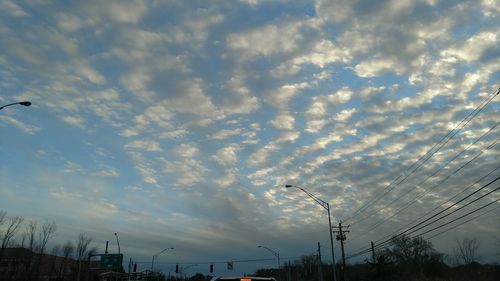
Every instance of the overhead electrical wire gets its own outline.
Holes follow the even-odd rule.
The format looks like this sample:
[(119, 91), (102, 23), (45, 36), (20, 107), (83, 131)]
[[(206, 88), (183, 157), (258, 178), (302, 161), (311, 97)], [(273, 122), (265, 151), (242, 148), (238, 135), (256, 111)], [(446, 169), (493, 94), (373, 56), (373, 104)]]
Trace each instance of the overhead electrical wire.
[[(433, 221), (422, 226), (417, 229), (410, 232), (411, 233), (406, 233), (407, 231), (395, 235), (390, 238), (385, 240), (380, 243), (376, 244), (375, 248), (380, 248), (390, 244), (394, 236), (398, 236), (403, 235), (409, 236), (414, 233), (446, 217), (454, 213), (485, 197), (490, 195), (494, 192), (500, 190), (500, 187), (498, 187), (481, 196), (451, 212)], [(500, 198), (499, 198), (461, 216), (433, 228), (425, 231), (414, 236), (420, 236), (424, 235), (448, 225), (472, 214), (496, 203), (500, 201)], [(369, 252), (371, 251), (371, 248), (367, 248), (353, 254), (348, 257), (349, 259)], [(487, 184), (483, 186), (478, 190), (468, 196), (469, 197), (500, 179), (500, 177), (498, 177)], [(425, 223), (433, 217), (431, 217), (424, 221), (415, 226), (421, 225)], [(455, 205), (467, 198), (462, 199), (454, 204)]]
[[(433, 177), (441, 171), (445, 169), (448, 165), (457, 159), (463, 154), (468, 151), (471, 147), (479, 142), (483, 138), (491, 132), (500, 125), (500, 121), (499, 121), (487, 131), (478, 138), (450, 160), (437, 169), (436, 171), (427, 177), (422, 181), (411, 188), (405, 193), (403, 195), (399, 196), (394, 199), (388, 204), (374, 211), (370, 212), (370, 214), (364, 218), (355, 222), (357, 223), (361, 222), (379, 213), (379, 212), (395, 203), (398, 200), (404, 197), (414, 190), (417, 187), (419, 187), (428, 180)], [(485, 149), (489, 149), (491, 145), (492, 146), (496, 144), (500, 139), (497, 140), (497, 141), (491, 144)], [(478, 153), (480, 154), (476, 156), (478, 156), (482, 153)]]
[[(478, 152), (474, 157), (457, 169), (451, 173), (445, 178), (433, 186), (429, 189), (419, 194), (416, 198), (412, 198), (411, 202), (406, 202), (398, 209), (391, 215), (385, 218), (380, 221), (373, 224), (359, 236), (350, 240), (358, 239), (366, 235), (380, 226), (403, 211), (407, 209), (417, 202), (417, 200), (422, 198), (427, 195), (433, 190), (445, 182), (461, 170), (474, 161), (482, 154), (484, 150), (488, 150), (495, 146), (500, 140), (499, 138), (489, 145), (484, 149)], [(443, 166), (437, 170), (440, 171), (465, 152), (471, 147), (488, 134), (500, 124), (498, 121), (496, 124), (483, 134), (466, 148), (463, 150), (452, 159), (443, 165)], [(399, 199), (410, 193), (414, 189), (410, 189), (410, 190), (401, 196), (395, 199)], [(416, 186), (418, 187), (421, 183)], [(436, 173), (432, 174), (435, 175)], [(392, 201), (395, 202), (395, 200)]]
[[(500, 166), (497, 166), (497, 167), (485, 175), (476, 180), (476, 181), (465, 188), (461, 191), (450, 198), (445, 202), (441, 203), (440, 205), (429, 211), (415, 220), (416, 221), (418, 221), (424, 218), (431, 213), (435, 211), (444, 205), (451, 202), (453, 200), (475, 185), (482, 181), (498, 170), (500, 169)], [(392, 236), (397, 233), (398, 233), (407, 227), (413, 224), (415, 222), (413, 221), (401, 227), (397, 230), (391, 234), (387, 235), (376, 242), (377, 243), (382, 240)]]
[[(355, 211), (352, 216), (351, 216), (344, 221), (346, 222), (353, 219), (360, 215), (362, 211), (376, 203), (386, 194), (394, 189), (398, 185), (404, 181), (424, 164), (433, 156), (457, 134), (463, 128), (479, 114), (500, 92), (500, 88), (498, 88), (495, 93), (488, 97), (484, 100), (471, 112), (458, 124), (451, 130), (438, 142), (432, 147), (422, 156), (387, 186), (383, 189), (381, 193), (374, 199), (366, 203)], [(394, 184), (405, 173), (407, 173), (398, 183)], [(416, 165), (416, 166), (411, 172), (410, 170)], [(421, 164), (419, 162), (422, 160)]]
[(498, 206), (482, 213), (458, 224), (447, 229), (431, 236), (424, 239), (429, 240), (445, 233), (460, 226), (476, 219), (480, 217), (496, 210), (499, 208), (500, 208), (500, 203)]

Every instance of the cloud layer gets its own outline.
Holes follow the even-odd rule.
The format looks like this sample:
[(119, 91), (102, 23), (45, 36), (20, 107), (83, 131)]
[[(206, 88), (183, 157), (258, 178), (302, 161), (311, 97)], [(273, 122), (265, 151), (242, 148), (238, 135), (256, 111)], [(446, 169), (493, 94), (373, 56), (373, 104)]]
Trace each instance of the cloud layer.
[[(328, 244), (325, 211), (298, 190), (286, 190), (284, 184), (299, 184), (331, 204), (334, 223), (352, 217), (358, 209), (377, 196), (398, 177), (409, 176), (369, 208), (350, 220), (352, 227), (348, 250), (352, 251), (386, 235), (442, 203), (498, 166), (498, 143), (499, 97), (495, 98), (432, 157), (409, 175), (408, 169), (498, 88), (500, 64), (498, 8), (493, 1), (342, 1), (210, 1), (85, 1), (62, 5), (48, 1), (0, 1), (0, 103), (29, 99), (34, 105), (29, 108), (7, 107), (0, 112), (1, 145), (0, 206), (10, 213), (57, 220), (62, 237), (85, 231), (94, 235), (98, 244), (111, 239), (114, 232), (122, 233), (123, 245), (129, 243), (129, 256), (145, 260), (164, 246), (180, 248), (171, 262), (205, 262), (265, 256), (255, 246), (265, 244), (282, 252), (282, 256), (296, 257), (314, 251), (316, 241)], [(453, 239), (477, 235), (488, 245), (500, 228), (496, 211), (433, 240), (439, 250), (449, 251)], [(374, 223), (390, 216), (417, 197), (418, 201), (364, 236)], [(485, 261), (494, 259), (493, 250), (483, 247)], [(499, 198), (493, 194), (474, 206)], [(256, 265), (245, 264), (243, 271), (252, 272)]]

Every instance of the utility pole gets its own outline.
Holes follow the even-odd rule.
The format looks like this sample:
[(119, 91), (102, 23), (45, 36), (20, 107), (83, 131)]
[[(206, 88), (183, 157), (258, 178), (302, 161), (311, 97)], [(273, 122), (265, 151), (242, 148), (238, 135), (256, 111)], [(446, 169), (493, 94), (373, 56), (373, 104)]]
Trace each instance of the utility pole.
[(373, 263), (376, 263), (376, 259), (374, 247), (374, 243), (375, 242), (371, 241), (371, 245), (372, 257)]
[(322, 266), (321, 253), (320, 242), (318, 242), (318, 263), (319, 261), (318, 269), (319, 281), (323, 281), (323, 273)]
[[(333, 230), (333, 232), (337, 234), (336, 236), (336, 240), (339, 240), (341, 243), (342, 263), (342, 281), (344, 281), (346, 280), (345, 275), (345, 271), (346, 267), (345, 258), (344, 244), (344, 240), (346, 240), (346, 236), (345, 233), (349, 233), (349, 231), (342, 230), (342, 222), (339, 222), (339, 226), (335, 228), (338, 228), (338, 230)], [(345, 228), (349, 228), (350, 225), (349, 225)]]

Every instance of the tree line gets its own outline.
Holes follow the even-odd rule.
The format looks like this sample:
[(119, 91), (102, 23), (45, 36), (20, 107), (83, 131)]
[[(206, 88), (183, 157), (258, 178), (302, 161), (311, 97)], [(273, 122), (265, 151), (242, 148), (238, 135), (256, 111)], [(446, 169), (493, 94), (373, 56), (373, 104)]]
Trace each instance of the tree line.
[[(499, 263), (491, 264), (482, 264), (478, 263), (479, 251), (479, 240), (474, 238), (467, 238), (456, 242), (455, 249), (451, 255), (447, 255), (436, 250), (431, 242), (419, 237), (411, 237), (403, 235), (391, 237), (391, 247), (375, 252), (374, 256), (361, 263), (347, 265), (343, 274), (339, 263), (336, 268), (337, 280), (342, 281), (421, 281), (425, 280), (442, 281), (500, 281), (500, 267)], [(281, 270), (282, 276), (287, 276), (280, 281), (307, 281), (320, 280), (323, 274), (322, 280), (332, 280), (331, 265), (320, 264), (317, 255), (311, 254), (291, 263), (287, 263)], [(278, 278), (280, 272), (276, 269), (260, 269), (255, 272), (255, 276), (273, 277)], [(500, 249), (500, 239), (496, 247)]]
[[(0, 211), (0, 280), (12, 281), (31, 280), (40, 280), (42, 277), (49, 280), (74, 281), (89, 280), (89, 270), (90, 261), (88, 257), (97, 252), (97, 248), (91, 246), (92, 238), (83, 233), (79, 234), (75, 241), (67, 241), (62, 244), (55, 244), (50, 251), (47, 249), (49, 242), (55, 235), (57, 230), (56, 222), (46, 221), (42, 223), (34, 220), (26, 220), (21, 216), (10, 216), (4, 211)], [(18, 261), (11, 262), (13, 254)]]
[[(480, 264), (478, 261), (480, 240), (473, 238), (467, 238), (456, 242), (455, 249), (451, 255), (447, 255), (436, 250), (431, 242), (419, 237), (401, 235), (392, 237), (390, 246), (377, 252), (369, 259), (357, 264), (348, 264), (343, 272), (340, 264), (336, 264), (337, 281), (394, 281), (398, 280), (413, 281), (429, 280), (438, 281), (500, 281), (500, 264)], [(90, 271), (90, 257), (97, 252), (97, 248), (91, 245), (93, 239), (81, 232), (74, 241), (67, 241), (61, 244), (54, 244), (50, 251), (47, 249), (49, 242), (56, 234), (57, 226), (55, 222), (46, 221), (42, 223), (33, 220), (29, 221), (20, 216), (10, 216), (4, 211), (0, 211), (0, 280), (12, 281), (37, 280), (42, 279), (68, 281), (96, 280), (97, 276)], [(331, 265), (321, 263), (320, 258), (315, 254), (303, 255), (299, 260), (286, 262), (281, 268), (264, 268), (256, 270), (251, 276), (274, 277), (279, 281), (329, 281), (333, 279)], [(10, 271), (6, 270), (9, 261), (6, 252), (13, 249), (24, 249), (29, 255), (26, 263)], [(198, 273), (187, 280), (192, 281), (208, 281), (211, 277)], [(155, 280), (166, 280), (165, 275), (160, 275)], [(176, 277), (171, 276), (168, 281), (178, 281)], [(496, 248), (500, 248), (500, 240)]]

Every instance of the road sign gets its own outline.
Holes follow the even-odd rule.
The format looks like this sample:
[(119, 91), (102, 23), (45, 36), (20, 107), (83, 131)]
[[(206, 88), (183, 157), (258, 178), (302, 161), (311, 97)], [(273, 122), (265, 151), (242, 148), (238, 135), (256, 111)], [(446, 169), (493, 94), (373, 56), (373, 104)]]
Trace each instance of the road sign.
[(106, 269), (118, 269), (122, 268), (123, 256), (123, 254), (103, 254), (105, 255), (101, 255), (101, 259), (100, 262), (101, 268)]

